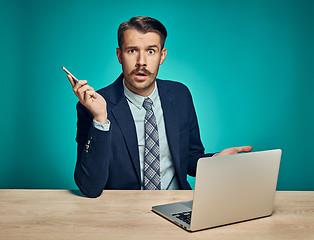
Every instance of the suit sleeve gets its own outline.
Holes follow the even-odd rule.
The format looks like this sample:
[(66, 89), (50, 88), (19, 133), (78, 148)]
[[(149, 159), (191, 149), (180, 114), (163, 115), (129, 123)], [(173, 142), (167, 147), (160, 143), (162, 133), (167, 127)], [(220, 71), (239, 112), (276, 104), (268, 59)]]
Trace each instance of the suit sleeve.
[(194, 106), (191, 94), (187, 88), (189, 103), (189, 127), (190, 125), (189, 134), (189, 154), (188, 173), (189, 175), (195, 177), (196, 173), (197, 162), (199, 158), (206, 157), (210, 157), (214, 155), (215, 154), (205, 154), (204, 152), (205, 150), (201, 141), (198, 122), (197, 117)]
[(111, 155), (111, 130), (107, 131), (102, 131), (94, 127), (92, 114), (79, 102), (77, 105), (77, 115), (78, 119), (77, 124), (77, 133), (76, 140), (78, 145), (77, 148), (77, 161), (74, 176), (75, 181), (81, 192), (88, 197), (98, 197), (102, 192), (107, 182), (109, 170), (109, 163)]

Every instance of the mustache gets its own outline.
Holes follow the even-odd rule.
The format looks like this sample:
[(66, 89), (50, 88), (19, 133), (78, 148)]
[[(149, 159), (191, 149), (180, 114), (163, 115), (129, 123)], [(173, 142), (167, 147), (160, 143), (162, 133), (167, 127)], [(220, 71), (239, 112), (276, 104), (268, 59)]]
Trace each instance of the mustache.
[(153, 73), (148, 70), (144, 67), (137, 67), (137, 68), (131, 71), (130, 74), (134, 74), (138, 72), (143, 72), (147, 75), (153, 75)]

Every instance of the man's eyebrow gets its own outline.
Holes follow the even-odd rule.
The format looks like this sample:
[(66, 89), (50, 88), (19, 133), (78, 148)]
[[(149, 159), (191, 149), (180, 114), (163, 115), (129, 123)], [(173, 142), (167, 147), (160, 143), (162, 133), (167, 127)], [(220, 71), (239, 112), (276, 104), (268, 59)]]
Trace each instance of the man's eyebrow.
[[(157, 44), (153, 44), (151, 45), (150, 45), (146, 48), (155, 48), (159, 49), (158, 45)], [(125, 49), (136, 49), (139, 47), (137, 46), (133, 45), (135, 46), (126, 46)]]
[(137, 46), (126, 46), (126, 49), (132, 49), (137, 48)]
[(153, 45), (149, 45), (148, 48), (157, 48), (158, 49), (159, 48), (158, 45), (154, 44)]

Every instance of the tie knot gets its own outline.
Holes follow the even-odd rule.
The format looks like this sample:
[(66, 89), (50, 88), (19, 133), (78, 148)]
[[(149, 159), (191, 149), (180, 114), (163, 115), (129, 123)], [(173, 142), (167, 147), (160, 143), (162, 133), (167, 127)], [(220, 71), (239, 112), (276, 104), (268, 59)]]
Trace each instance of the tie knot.
[(143, 103), (143, 106), (147, 112), (147, 110), (152, 110), (152, 107), (153, 103), (151, 99), (150, 98), (146, 98)]

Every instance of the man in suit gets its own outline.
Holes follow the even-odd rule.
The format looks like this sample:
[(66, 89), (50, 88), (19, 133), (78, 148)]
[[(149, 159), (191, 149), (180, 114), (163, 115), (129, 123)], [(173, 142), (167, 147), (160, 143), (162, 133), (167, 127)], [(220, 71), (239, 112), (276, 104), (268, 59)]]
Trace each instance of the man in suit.
[[(81, 80), (76, 83), (69, 74), (68, 77), (74, 92), (80, 101), (77, 105), (78, 119), (76, 140), (78, 144), (77, 161), (75, 172), (75, 181), (82, 193), (89, 197), (98, 197), (104, 189), (191, 189), (187, 179), (187, 174), (195, 177), (198, 158), (206, 156), (211, 156), (215, 154), (204, 154), (204, 148), (200, 139), (199, 128), (191, 95), (186, 86), (177, 82), (156, 79), (159, 67), (164, 61), (168, 51), (163, 47), (168, 33), (165, 28), (158, 20), (148, 17), (135, 17), (126, 22), (122, 23), (118, 30), (118, 41), (119, 47), (115, 50), (123, 72), (114, 83), (96, 92), (89, 86), (85, 80)], [(240, 152), (253, 150), (250, 146), (226, 149), (214, 155), (236, 154)]]

